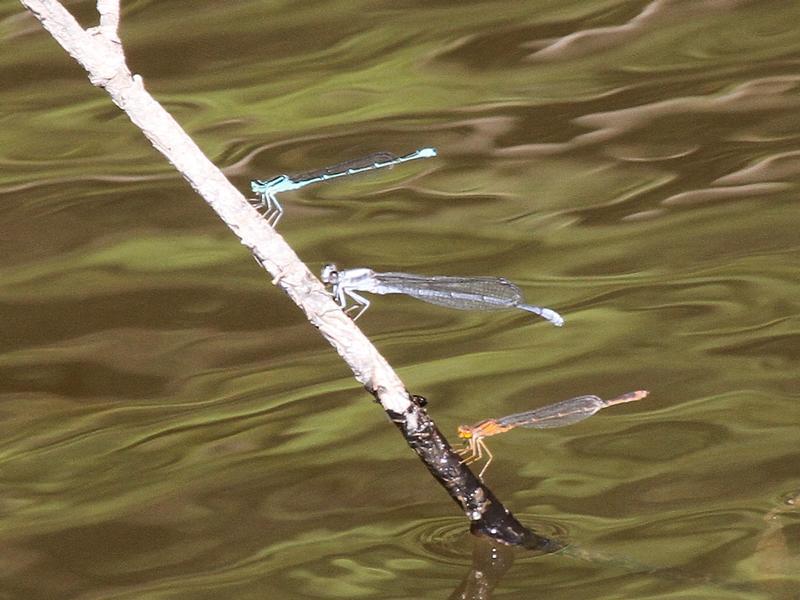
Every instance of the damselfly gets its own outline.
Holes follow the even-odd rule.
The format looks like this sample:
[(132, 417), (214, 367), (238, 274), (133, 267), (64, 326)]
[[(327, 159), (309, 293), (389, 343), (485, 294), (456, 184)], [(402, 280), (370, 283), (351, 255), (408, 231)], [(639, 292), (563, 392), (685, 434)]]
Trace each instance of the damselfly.
[[(504, 278), (492, 277), (472, 277), (428, 276), (394, 272), (380, 273), (364, 267), (340, 271), (335, 264), (326, 264), (320, 276), (323, 282), (332, 286), (332, 294), (340, 306), (347, 311), (357, 309), (356, 320), (369, 306), (371, 302), (357, 292), (366, 292), (380, 294), (404, 294), (429, 303), (454, 309), (491, 311), (516, 308), (536, 314), (557, 326), (563, 325), (564, 319), (556, 312), (550, 309), (524, 303), (523, 295), (519, 287)], [(356, 303), (346, 309), (348, 297)]]
[(543, 429), (566, 426), (588, 418), (602, 409), (613, 405), (641, 400), (650, 393), (644, 390), (637, 390), (609, 400), (604, 400), (594, 395), (581, 396), (529, 411), (494, 419), (487, 419), (470, 426), (464, 425), (459, 426), (457, 432), (459, 438), (465, 440), (466, 446), (457, 452), (464, 457), (463, 463), (470, 464), (480, 460), (485, 452), (488, 458), (479, 475), (481, 479), (494, 457), (486, 445), (484, 438), (499, 434), (518, 427)]
[(283, 208), (276, 198), (276, 194), (301, 188), (311, 184), (372, 170), (389, 167), (416, 159), (433, 157), (437, 155), (437, 151), (433, 148), (424, 148), (403, 156), (397, 156), (388, 152), (378, 152), (362, 158), (351, 160), (335, 165), (317, 170), (291, 176), (283, 174), (268, 180), (251, 180), (251, 190), (259, 196), (259, 207), (264, 210), (264, 216), (270, 224), (274, 227), (283, 215)]

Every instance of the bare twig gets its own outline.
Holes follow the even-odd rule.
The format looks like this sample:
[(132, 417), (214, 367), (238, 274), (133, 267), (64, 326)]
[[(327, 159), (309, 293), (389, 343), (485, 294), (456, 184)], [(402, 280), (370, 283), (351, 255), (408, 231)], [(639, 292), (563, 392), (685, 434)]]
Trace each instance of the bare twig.
[(273, 282), (286, 292), (350, 367), (358, 381), (374, 395), (417, 453), (470, 519), (473, 531), (481, 532), (500, 541), (547, 549), (558, 546), (524, 528), (461, 462), (428, 416), (421, 403), (413, 401), (402, 382), (379, 352), (336, 304), (319, 281), (300, 260), (289, 245), (264, 220), (241, 193), (230, 183), (178, 124), (146, 90), (141, 76), (132, 74), (127, 66), (118, 33), (120, 14), (120, 0), (98, 0), (99, 26), (85, 31), (57, 0), (20, 0), (62, 47), (86, 69), (92, 84), (105, 89), (112, 99), (212, 208), (274, 278)]
[(100, 34), (108, 40), (121, 46), (121, 41), (118, 35), (118, 30), (120, 19), (120, 4), (119, 0), (97, 0), (97, 7), (100, 17), (100, 21), (99, 30)]

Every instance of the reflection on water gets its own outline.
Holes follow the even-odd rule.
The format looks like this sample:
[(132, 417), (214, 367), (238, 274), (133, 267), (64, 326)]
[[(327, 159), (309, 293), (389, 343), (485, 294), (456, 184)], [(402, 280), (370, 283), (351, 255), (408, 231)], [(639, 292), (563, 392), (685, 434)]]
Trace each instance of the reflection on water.
[[(444, 429), (585, 394), (610, 397), (631, 389), (650, 389), (647, 404), (625, 406), (570, 428), (498, 437), (489, 486), (539, 532), (551, 530), (585, 552), (517, 560), (496, 589), (524, 597), (603, 598), (684, 595), (793, 598), (798, 592), (797, 511), (783, 500), (797, 491), (798, 266), (800, 109), (800, 4), (775, 0), (444, 2), (188, 3), (126, 2), (122, 33), (133, 69), (243, 191), (252, 179), (296, 172), (375, 152), (435, 146), (441, 157), (304, 190), (287, 195), (281, 231), (314, 270), (328, 262), (426, 274), (503, 275), (520, 284), (527, 296), (564, 314), (567, 324), (561, 330), (516, 314), (459, 313), (397, 297), (379, 297), (360, 323)], [(467, 577), (471, 543), (466, 524), (337, 359), (194, 194), (16, 3), (0, 7), (3, 125), (0, 129), (0, 267), (3, 328), (0, 337), (0, 582), (8, 598), (446, 597)]]

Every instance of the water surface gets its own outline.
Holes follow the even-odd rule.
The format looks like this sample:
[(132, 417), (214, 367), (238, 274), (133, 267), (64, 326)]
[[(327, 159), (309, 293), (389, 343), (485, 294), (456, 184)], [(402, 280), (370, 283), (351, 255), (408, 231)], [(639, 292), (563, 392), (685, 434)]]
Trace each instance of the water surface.
[[(438, 2), (193, 2), (124, 1), (123, 36), (131, 67), (235, 184), (246, 191), (250, 179), (300, 172), (383, 150), (400, 154), (435, 145), (440, 157), (286, 194), (281, 232), (315, 271), (325, 263), (432, 274), (505, 276), (521, 285), (528, 301), (557, 309), (568, 321), (561, 330), (523, 313), (461, 313), (397, 297), (378, 298), (359, 323), (414, 391), (429, 398), (431, 414), (443, 430), (592, 392), (606, 398), (637, 388), (652, 391), (644, 402), (614, 407), (574, 427), (544, 431), (519, 430), (490, 441), (495, 457), (486, 482), (525, 523), (573, 543), (570, 554), (518, 558), (495, 590), (503, 598), (795, 598), (800, 592), (798, 425), (800, 162), (800, 4), (769, 0)], [(0, 596), (11, 598), (446, 598), (470, 569), (468, 525), (336, 356), (208, 208), (17, 2), (0, 1), (0, 282)], [(70, 3), (84, 24), (92, 24), (93, 2)]]

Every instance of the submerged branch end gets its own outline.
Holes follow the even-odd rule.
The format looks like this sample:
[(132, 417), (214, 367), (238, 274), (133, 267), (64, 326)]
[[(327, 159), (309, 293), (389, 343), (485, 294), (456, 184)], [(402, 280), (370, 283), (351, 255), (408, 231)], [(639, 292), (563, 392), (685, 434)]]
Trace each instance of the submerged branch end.
[(420, 396), (412, 395), (407, 412), (398, 414), (387, 410), (388, 415), (431, 474), (448, 493), (471, 522), (471, 533), (508, 545), (519, 546), (542, 552), (554, 552), (564, 547), (561, 542), (535, 533), (519, 522), (486, 485), (472, 473), (429, 416), (425, 408), (427, 400)]

